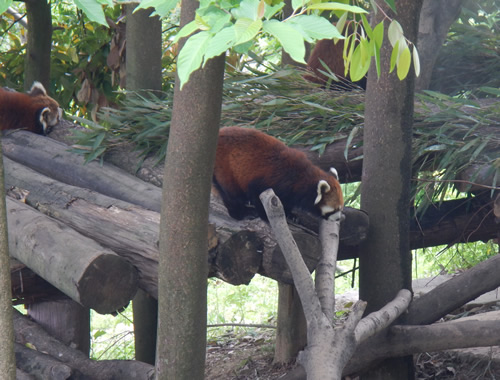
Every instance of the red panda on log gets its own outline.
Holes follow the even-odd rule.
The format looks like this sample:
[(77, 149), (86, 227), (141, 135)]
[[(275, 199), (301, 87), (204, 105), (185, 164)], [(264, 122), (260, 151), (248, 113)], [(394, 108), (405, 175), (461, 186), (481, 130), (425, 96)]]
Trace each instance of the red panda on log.
[(45, 135), (50, 132), (51, 128), (60, 122), (62, 115), (62, 111), (58, 104), (55, 100), (48, 96), (44, 86), (38, 82), (34, 82), (31, 90), (27, 93), (21, 93), (4, 88), (0, 88), (0, 130), (23, 129), (39, 134)]
[(217, 148), (213, 181), (222, 198), (230, 216), (239, 220), (252, 213), (247, 203), (253, 204), (259, 217), (267, 221), (266, 214), (258, 196), (265, 190), (271, 188), (280, 199), (287, 215), (295, 208), (303, 209), (326, 219), (335, 212), (343, 208), (343, 197), (336, 170), (332, 168), (330, 173), (325, 172), (311, 162), (303, 152), (289, 147), (277, 139), (257, 130), (238, 127), (225, 127), (220, 130)]

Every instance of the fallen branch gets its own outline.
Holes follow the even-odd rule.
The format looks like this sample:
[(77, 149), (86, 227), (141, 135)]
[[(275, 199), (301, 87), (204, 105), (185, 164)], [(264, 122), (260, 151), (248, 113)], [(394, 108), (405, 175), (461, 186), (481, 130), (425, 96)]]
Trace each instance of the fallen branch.
[[(401, 313), (405, 311), (411, 299), (411, 293), (407, 290), (403, 290), (398, 294), (398, 298), (378, 312), (371, 315), (368, 320), (357, 329), (366, 306), (365, 302), (359, 301), (355, 304), (347, 320), (342, 327), (335, 327), (331, 316), (333, 304), (329, 297), (327, 287), (334, 275), (335, 267), (332, 261), (338, 245), (340, 213), (332, 216), (330, 221), (324, 221), (321, 227), (323, 237), (328, 237), (323, 246), (335, 252), (329, 254), (323, 272), (330, 270), (334, 273), (326, 275), (324, 281), (320, 280), (319, 291), (324, 292), (321, 298), (314, 288), (313, 281), (288, 228), (283, 208), (279, 198), (269, 189), (259, 195), (276, 238), (289, 266), (303, 307), (307, 325), (307, 337), (308, 343), (304, 351), (299, 354), (297, 360), (305, 369), (309, 380), (324, 379), (341, 379), (343, 369), (349, 360), (360, 342), (392, 323)], [(333, 285), (329, 291), (333, 294)], [(321, 301), (325, 302), (324, 306)]]

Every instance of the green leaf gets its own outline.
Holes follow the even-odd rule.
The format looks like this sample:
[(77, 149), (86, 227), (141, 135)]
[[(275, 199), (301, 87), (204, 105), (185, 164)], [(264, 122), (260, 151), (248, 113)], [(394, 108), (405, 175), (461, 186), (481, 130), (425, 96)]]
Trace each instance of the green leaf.
[(360, 13), (368, 13), (367, 11), (360, 7), (336, 2), (328, 2), (324, 3), (319, 3), (313, 4), (307, 7), (307, 10), (315, 10), (313, 9), (322, 10), (338, 10), (355, 13), (359, 14)]
[(249, 18), (253, 20), (257, 20), (258, 10), (260, 0), (242, 0), (239, 7), (231, 10), (232, 15), (237, 19)]
[(398, 60), (399, 52), (399, 40), (398, 40), (392, 50), (390, 60), (390, 68), (389, 73), (391, 73), (394, 69)]
[(263, 30), (278, 39), (284, 50), (297, 62), (306, 64), (305, 63), (304, 59), (305, 53), (304, 39), (301, 33), (296, 30), (285, 22), (280, 22), (276, 20), (268, 20), (263, 23)]
[(365, 31), (367, 35), (370, 39), (373, 39), (373, 31), (365, 15), (366, 14), (361, 14), (362, 24)]
[(94, 0), (75, 0), (75, 3), (79, 9), (81, 9), (90, 20), (98, 23), (104, 26), (108, 27), (102, 7), (102, 5), (98, 3)]
[(369, 48), (368, 43), (366, 39), (365, 39), (360, 41), (360, 42), (353, 52), (352, 58), (350, 66), (350, 77), (353, 82), (356, 82), (362, 79), (366, 74), (369, 68), (370, 62), (370, 55), (366, 53)]
[(388, 37), (391, 44), (394, 47), (397, 42), (402, 38), (404, 38), (404, 35), (403, 30), (401, 26), (396, 20), (392, 20), (388, 28)]
[(418, 77), (420, 73), (420, 62), (418, 52), (415, 45), (413, 45), (413, 59), (415, 75)]
[(152, 7), (156, 10), (152, 15), (157, 15), (163, 18), (167, 16), (170, 12), (177, 4), (180, 0), (142, 0), (139, 4), (134, 10), (134, 12), (140, 9), (146, 9)]
[(380, 46), (377, 46), (377, 45), (376, 41), (374, 45), (373, 45), (375, 61), (376, 69), (377, 73), (377, 77), (380, 78), (381, 71), (380, 58)]
[(272, 6), (267, 5), (265, 8), (264, 18), (267, 20), (268, 20), (271, 18), (282, 9), (285, 5), (285, 3), (283, 2), (279, 2), (279, 3)]
[(0, 0), (0, 15), (4, 13), (11, 5), (13, 1), (11, 0)]
[(407, 45), (400, 55), (397, 64), (397, 75), (400, 80), (403, 80), (407, 75), (408, 74), (411, 63), (411, 55), (410, 50)]
[(300, 15), (286, 21), (286, 23), (301, 33), (305, 40), (309, 42), (322, 39), (342, 39), (344, 38), (339, 32), (335, 26), (329, 22), (326, 18), (315, 15)]
[(176, 35), (173, 40), (173, 43), (177, 43), (181, 38), (186, 37), (190, 35), (199, 29), (199, 27), (198, 23), (194, 20), (185, 25), (181, 29)]
[(258, 34), (262, 27), (262, 19), (253, 20), (248, 18), (242, 18), (238, 19), (234, 25), (234, 31), (236, 39), (236, 44), (241, 44), (251, 40)]
[(177, 61), (177, 71), (181, 85), (181, 90), (185, 83), (189, 80), (190, 75), (200, 67), (203, 60), (204, 54), (208, 46), (208, 43), (211, 38), (210, 32), (202, 31), (188, 38), (185, 44), (179, 53)]
[(205, 53), (204, 60), (204, 64), (211, 58), (218, 56), (226, 51), (233, 46), (236, 37), (234, 29), (234, 25), (232, 25), (223, 29), (212, 37), (209, 42)]
[(395, 0), (384, 0), (386, 4), (390, 7), (393, 12), (397, 14), (395, 3)]
[(304, 6), (306, 2), (305, 0), (292, 0), (292, 7), (294, 11), (298, 9), (299, 8)]
[(205, 26), (204, 30), (209, 30), (213, 34), (218, 33), (222, 29), (229, 23), (231, 19), (231, 15), (217, 7), (212, 5), (207, 7), (199, 10), (196, 14), (196, 18), (203, 22), (204, 27)]
[(382, 45), (384, 36), (384, 27), (383, 22), (380, 22), (373, 30), (373, 38), (375, 42), (377, 48), (380, 49)]

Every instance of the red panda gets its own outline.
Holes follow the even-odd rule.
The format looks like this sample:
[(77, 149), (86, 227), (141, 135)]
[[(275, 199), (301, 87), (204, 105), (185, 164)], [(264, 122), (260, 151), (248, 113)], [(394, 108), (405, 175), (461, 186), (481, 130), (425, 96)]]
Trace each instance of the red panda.
[(289, 147), (277, 139), (257, 130), (238, 127), (227, 127), (220, 130), (217, 148), (213, 180), (215, 187), (219, 192), (230, 216), (239, 220), (252, 213), (247, 203), (252, 204), (260, 217), (267, 221), (265, 211), (258, 196), (265, 190), (271, 188), (280, 199), (287, 215), (295, 208), (303, 209), (326, 219), (335, 212), (343, 208), (343, 197), (336, 170), (332, 168), (330, 174), (313, 165), (303, 152)]
[[(324, 39), (317, 42), (307, 61), (307, 70), (312, 72), (312, 74), (304, 75), (304, 78), (311, 82), (317, 83), (325, 86), (331, 78), (321, 72), (329, 72), (324, 66), (325, 64), (333, 74), (340, 80), (337, 82), (332, 79), (330, 85), (331, 89), (350, 90), (356, 87), (349, 79), (344, 76), (344, 69), (345, 69), (343, 56), (344, 42), (343, 40), (338, 40), (336, 44), (330, 39)], [(357, 82), (354, 83), (365, 90), (366, 88), (366, 77)]]
[(34, 82), (31, 89), (28, 93), (21, 93), (4, 88), (0, 88), (0, 130), (23, 129), (39, 134), (45, 135), (50, 132), (51, 128), (60, 122), (62, 115), (62, 111), (58, 104), (55, 100), (48, 96), (44, 86), (38, 82)]

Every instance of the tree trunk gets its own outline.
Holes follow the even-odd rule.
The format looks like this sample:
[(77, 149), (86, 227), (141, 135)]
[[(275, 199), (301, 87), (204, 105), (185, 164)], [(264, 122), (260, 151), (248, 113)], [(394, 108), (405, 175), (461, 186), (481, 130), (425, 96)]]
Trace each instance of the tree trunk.
[(4, 376), (6, 380), (14, 380), (16, 376), (16, 372), (13, 341), (12, 307), (11, 304), (12, 294), (11, 289), (9, 255), (7, 223), (7, 217), (5, 191), (4, 168), (2, 151), (0, 146), (0, 326), (2, 326), (0, 330), (0, 373)]
[(158, 16), (149, 17), (154, 9), (141, 9), (133, 12), (138, 3), (125, 4), (127, 13), (126, 32), (126, 84), (127, 90), (133, 91), (144, 90), (150, 90), (161, 91), (162, 87), (162, 67), (161, 63), (162, 51), (162, 38), (161, 21)]
[[(156, 372), (157, 379), (204, 379), (204, 371), (206, 340), (206, 278), (208, 271), (206, 258), (208, 215), (212, 177), (219, 126), (222, 100), (222, 91), (225, 57), (221, 55), (206, 62), (205, 66), (192, 74), (190, 79), (181, 90), (178, 76), (176, 80), (172, 116), (165, 168), (160, 229), (159, 296), (159, 315)], [(181, 6), (181, 27), (194, 19), (199, 3), (195, 0), (183, 0)], [(184, 41), (180, 42), (181, 49)]]
[(273, 362), (276, 363), (284, 364), (289, 362), (294, 359), (301, 350), (303, 350), (307, 343), (307, 326), (301, 302), (294, 285), (278, 283), (279, 294), (278, 303), (278, 312), (275, 350)]
[(55, 301), (43, 301), (37, 302), (28, 306), (28, 315), (41, 326), (50, 334), (65, 344), (80, 351), (89, 357), (90, 349), (90, 309), (85, 307), (70, 299), (64, 299)]
[(156, 353), (156, 343), (158, 315), (158, 301), (140, 288), (133, 300), (134, 341), (135, 347), (135, 359), (149, 364), (154, 365)]
[(50, 65), (52, 34), (52, 21), (50, 5), (46, 0), (29, 0), (25, 1), (28, 21), (28, 39), (25, 63), (25, 69), (24, 88), (26, 92), (30, 89), (34, 81), (38, 81), (42, 83), (46, 89), (50, 89)]
[(420, 75), (416, 80), (415, 87), (416, 91), (420, 91), (428, 89), (436, 60), (441, 47), (446, 39), (448, 31), (452, 23), (456, 20), (460, 13), (464, 0), (424, 0), (420, 16), (418, 35), (418, 46), (421, 70)]
[[(133, 12), (138, 3), (125, 4), (127, 17), (126, 28), (126, 86), (129, 91), (153, 90), (159, 92), (162, 88), (162, 67), (161, 63), (162, 53), (162, 38), (161, 21), (158, 16), (150, 17), (153, 9), (141, 9)], [(136, 359), (154, 365), (157, 329), (158, 304), (156, 299), (140, 289), (134, 298), (133, 302), (134, 338)]]
[[(360, 299), (368, 302), (367, 312), (378, 310), (392, 299), (400, 289), (411, 289), (411, 255), (409, 241), (409, 220), (412, 137), (414, 75), (412, 70), (404, 81), (400, 81), (395, 72), (389, 73), (389, 64), (392, 50), (385, 31), (386, 35), (380, 52), (381, 74), (378, 79), (375, 64), (370, 67), (366, 95), (364, 139), (364, 154), (361, 191), (361, 206), (370, 216), (370, 229), (367, 240), (361, 245), (360, 264)], [(389, 15), (396, 18), (404, 29), (404, 35), (411, 41), (416, 41), (418, 28), (418, 19), (422, 1), (400, 1), (397, 5), (398, 14), (394, 15), (386, 4), (380, 4)], [(412, 356), (401, 359), (391, 359), (362, 378), (364, 379), (412, 379), (414, 376)], [(385, 16), (380, 10), (374, 17), (374, 24), (382, 21)]]

